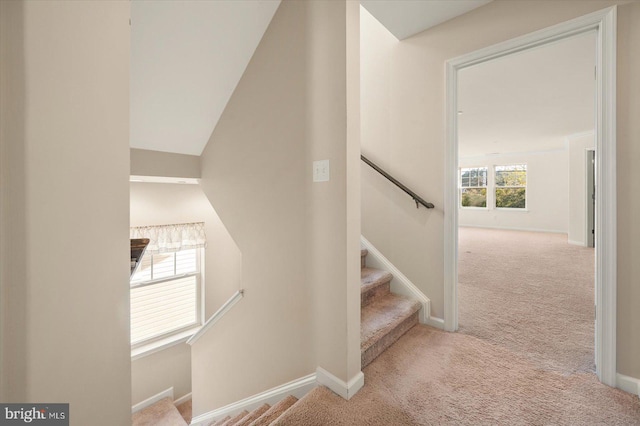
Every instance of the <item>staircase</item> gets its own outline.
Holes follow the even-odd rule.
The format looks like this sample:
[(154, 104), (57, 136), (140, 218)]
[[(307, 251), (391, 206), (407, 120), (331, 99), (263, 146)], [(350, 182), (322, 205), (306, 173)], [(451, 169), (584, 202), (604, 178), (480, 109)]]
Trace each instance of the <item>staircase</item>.
[(419, 322), (418, 314), (421, 307), (420, 302), (390, 292), (390, 283), (393, 277), (389, 272), (372, 268), (366, 267), (366, 257), (369, 252), (365, 249), (361, 249), (361, 365), (363, 369), (411, 328)]
[[(418, 316), (422, 303), (390, 292), (390, 283), (393, 277), (391, 273), (366, 266), (367, 249), (361, 249), (361, 364), (363, 369), (411, 328), (419, 322)], [(207, 426), (266, 426), (275, 423), (286, 413), (290, 416), (295, 414), (296, 410), (305, 410), (305, 400), (310, 399), (319, 392), (330, 392), (321, 386), (313, 390), (298, 402), (296, 397), (290, 395), (272, 406), (264, 404), (250, 412), (246, 410), (231, 416), (211, 422)], [(191, 418), (190, 411), (188, 416), (182, 416), (168, 398), (149, 407), (134, 415), (133, 426), (170, 426), (187, 425)]]

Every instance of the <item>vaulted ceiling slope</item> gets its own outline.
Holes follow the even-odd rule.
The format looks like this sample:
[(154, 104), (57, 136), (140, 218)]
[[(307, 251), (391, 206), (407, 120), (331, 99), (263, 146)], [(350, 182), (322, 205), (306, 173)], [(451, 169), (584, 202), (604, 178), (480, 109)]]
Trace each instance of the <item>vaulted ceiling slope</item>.
[[(176, 1), (154, 0), (132, 0), (131, 12), (130, 144), (132, 148), (195, 155), (201, 155), (231, 96), (278, 7), (281, 0), (220, 0), (212, 1), (190, 0)], [(362, 0), (362, 4), (400, 40), (487, 3), (492, 0), (412, 0), (376, 1)]]
[(130, 144), (132, 148), (196, 155), (201, 154), (224, 109), (280, 3), (278, 0), (228, 1), (153, 1), (133, 0), (131, 7), (131, 35)]

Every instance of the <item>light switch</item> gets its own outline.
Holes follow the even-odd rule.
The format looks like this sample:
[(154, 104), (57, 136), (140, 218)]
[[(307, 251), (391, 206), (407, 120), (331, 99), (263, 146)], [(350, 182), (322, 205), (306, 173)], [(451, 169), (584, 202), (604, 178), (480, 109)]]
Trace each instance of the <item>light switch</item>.
[(313, 162), (313, 182), (326, 182), (330, 180), (330, 171), (329, 160), (321, 160)]

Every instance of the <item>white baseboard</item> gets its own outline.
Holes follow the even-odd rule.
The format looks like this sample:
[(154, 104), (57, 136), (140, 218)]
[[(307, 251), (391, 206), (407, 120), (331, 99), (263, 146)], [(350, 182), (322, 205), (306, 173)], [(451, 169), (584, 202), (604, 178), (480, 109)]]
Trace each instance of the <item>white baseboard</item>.
[(623, 375), (617, 372), (616, 379), (616, 387), (624, 391), (631, 393), (640, 397), (640, 379), (628, 376)]
[(460, 222), (459, 227), (473, 228), (490, 229), (502, 230), (513, 231), (538, 232), (544, 233), (567, 234), (567, 231), (563, 230), (544, 229), (534, 228), (509, 227), (499, 226), (472, 225), (466, 224), (461, 224)]
[(585, 247), (587, 247), (587, 245), (586, 243), (582, 241), (568, 240), (568, 244)]
[(132, 413), (135, 413), (147, 407), (152, 405), (161, 400), (168, 397), (173, 401), (174, 396), (173, 395), (173, 387), (165, 390), (157, 394), (152, 396), (141, 402), (132, 406)]
[(391, 292), (418, 300), (422, 304), (422, 308), (419, 313), (419, 319), (421, 324), (429, 324), (430, 318), (430, 299), (416, 286), (378, 250), (363, 236), (361, 236), (361, 244), (368, 250), (367, 263), (371, 266), (375, 268), (389, 271), (393, 276), (391, 283)]
[(444, 330), (444, 319), (439, 318), (431, 316), (431, 318), (430, 316), (425, 324), (439, 329)]
[(174, 401), (174, 405), (177, 406), (192, 399), (192, 394), (191, 392), (179, 398)]
[(270, 389), (252, 396), (197, 416), (193, 418), (190, 424), (192, 426), (201, 426), (210, 424), (212, 421), (221, 419), (227, 416), (236, 414), (244, 410), (251, 411), (260, 406), (266, 403), (272, 405), (290, 395), (300, 398), (317, 386), (316, 374), (314, 373)]
[(362, 388), (364, 384), (364, 375), (361, 371), (352, 378), (348, 383), (343, 381), (321, 367), (317, 367), (316, 374), (318, 383), (324, 385), (343, 398), (348, 400)]

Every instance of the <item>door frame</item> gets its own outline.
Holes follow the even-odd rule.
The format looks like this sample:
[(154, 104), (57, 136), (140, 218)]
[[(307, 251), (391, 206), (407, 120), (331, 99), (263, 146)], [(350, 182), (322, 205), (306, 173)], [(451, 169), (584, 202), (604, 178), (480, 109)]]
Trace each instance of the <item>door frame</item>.
[(456, 331), (458, 327), (457, 279), (458, 239), (458, 70), (593, 30), (597, 31), (596, 44), (596, 122), (595, 133), (597, 158), (596, 163), (596, 185), (599, 192), (596, 207), (596, 245), (595, 249), (596, 265), (595, 281), (596, 319), (595, 333), (596, 373), (600, 381), (610, 386), (616, 386), (616, 261), (616, 60), (616, 31), (617, 7), (613, 6), (596, 12), (446, 61), (446, 125), (444, 211), (445, 228), (444, 243), (444, 326), (446, 331)]

